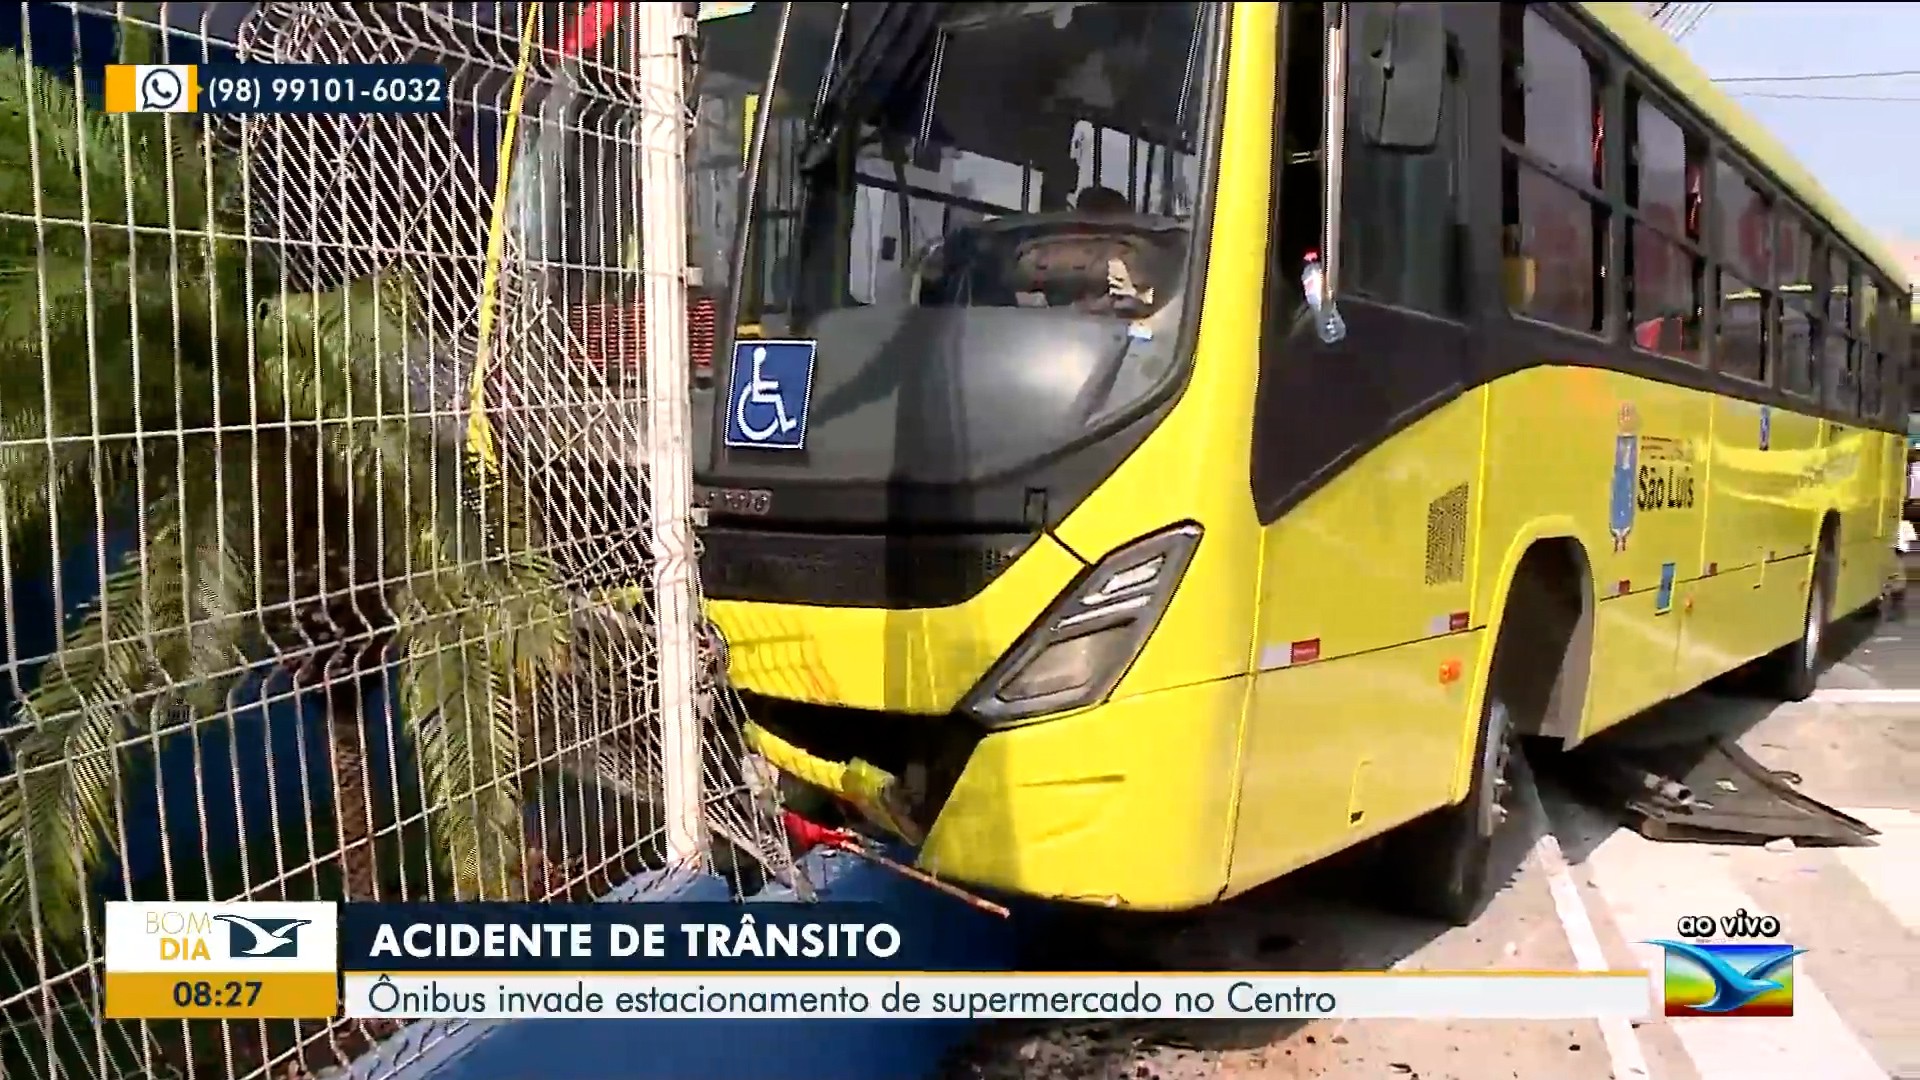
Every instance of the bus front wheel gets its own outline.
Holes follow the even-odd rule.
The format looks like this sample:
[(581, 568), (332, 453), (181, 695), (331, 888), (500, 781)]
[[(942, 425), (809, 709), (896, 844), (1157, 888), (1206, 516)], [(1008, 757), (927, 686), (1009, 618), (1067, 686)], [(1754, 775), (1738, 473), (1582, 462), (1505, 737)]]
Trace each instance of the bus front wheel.
[(1815, 691), (1821, 666), (1825, 632), (1831, 619), (1831, 597), (1833, 556), (1831, 542), (1823, 538), (1810, 579), (1802, 627), (1795, 640), (1765, 658), (1762, 663), (1762, 680), (1769, 695), (1783, 701), (1803, 701)]
[(1389, 901), (1411, 915), (1463, 926), (1471, 924), (1485, 909), (1497, 887), (1493, 872), (1493, 845), (1509, 815), (1510, 768), (1517, 741), (1509, 709), (1495, 681), (1489, 683), (1475, 751), (1474, 770), (1467, 796), (1461, 803), (1445, 807), (1390, 834), (1382, 854)]

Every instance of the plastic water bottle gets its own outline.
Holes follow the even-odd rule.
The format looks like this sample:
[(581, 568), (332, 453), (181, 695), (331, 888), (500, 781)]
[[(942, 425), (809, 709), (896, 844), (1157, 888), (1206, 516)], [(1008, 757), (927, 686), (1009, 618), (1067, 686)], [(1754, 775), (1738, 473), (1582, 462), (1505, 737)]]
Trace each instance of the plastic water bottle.
[(1324, 274), (1317, 251), (1310, 251), (1305, 256), (1301, 279), (1306, 301), (1314, 315), (1317, 333), (1324, 344), (1333, 344), (1343, 339), (1346, 332), (1344, 321), (1331, 297), (1324, 292)]

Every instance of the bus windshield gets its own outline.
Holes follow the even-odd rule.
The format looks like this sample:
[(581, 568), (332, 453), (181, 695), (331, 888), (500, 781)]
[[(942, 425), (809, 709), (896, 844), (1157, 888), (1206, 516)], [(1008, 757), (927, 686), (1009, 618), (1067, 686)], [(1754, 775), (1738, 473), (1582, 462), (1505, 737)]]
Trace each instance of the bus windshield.
[[(1015, 382), (1051, 408), (1032, 435), (1056, 445), (1147, 396), (1174, 372), (1199, 177), (1207, 37), (1217, 20), (1195, 3), (940, 4), (938, 18), (908, 19), (910, 5), (851, 5), (848, 17), (836, 6), (796, 5), (794, 19), (840, 19), (837, 64), (819, 79), (790, 71), (772, 115), (740, 313), (746, 336), (801, 336), (819, 341), (819, 421), (833, 422), (835, 372), (863, 383), (944, 380), (937, 396), (965, 405), (974, 381)], [(1048, 448), (1005, 438), (976, 440), (961, 473), (1008, 466)], [(926, 472), (902, 459), (887, 471)]]

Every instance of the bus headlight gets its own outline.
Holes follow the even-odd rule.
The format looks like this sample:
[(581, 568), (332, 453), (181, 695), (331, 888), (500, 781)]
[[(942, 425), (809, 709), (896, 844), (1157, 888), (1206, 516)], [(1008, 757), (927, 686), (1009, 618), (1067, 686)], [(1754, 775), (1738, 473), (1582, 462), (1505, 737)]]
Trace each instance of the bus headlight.
[(987, 674), (963, 702), (962, 710), (994, 727), (1039, 715), (1098, 703), (1112, 692), (1155, 628), (1191, 560), (1203, 530), (1191, 522), (1157, 533), (1118, 549), (1081, 576)]

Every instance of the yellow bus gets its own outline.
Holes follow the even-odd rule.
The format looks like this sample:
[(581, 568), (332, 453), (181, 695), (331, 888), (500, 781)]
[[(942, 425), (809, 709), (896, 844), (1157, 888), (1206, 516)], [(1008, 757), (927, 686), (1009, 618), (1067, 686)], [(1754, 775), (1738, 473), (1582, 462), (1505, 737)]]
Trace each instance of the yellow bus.
[(760, 753), (822, 807), (915, 844), (924, 870), (998, 891), (1149, 911), (1203, 906), (1379, 836), (1394, 902), (1461, 923), (1484, 905), (1512, 747), (1521, 735), (1572, 745), (1730, 669), (1757, 661), (1783, 698), (1809, 694), (1828, 622), (1875, 603), (1890, 579), (1900, 488), (1907, 298), (1893, 257), (1629, 4), (1135, 3), (763, 5), (740, 23), (787, 42), (786, 62), (758, 87), (752, 196), (723, 327), (740, 327), (701, 414), (694, 480), (707, 511), (702, 577)]

